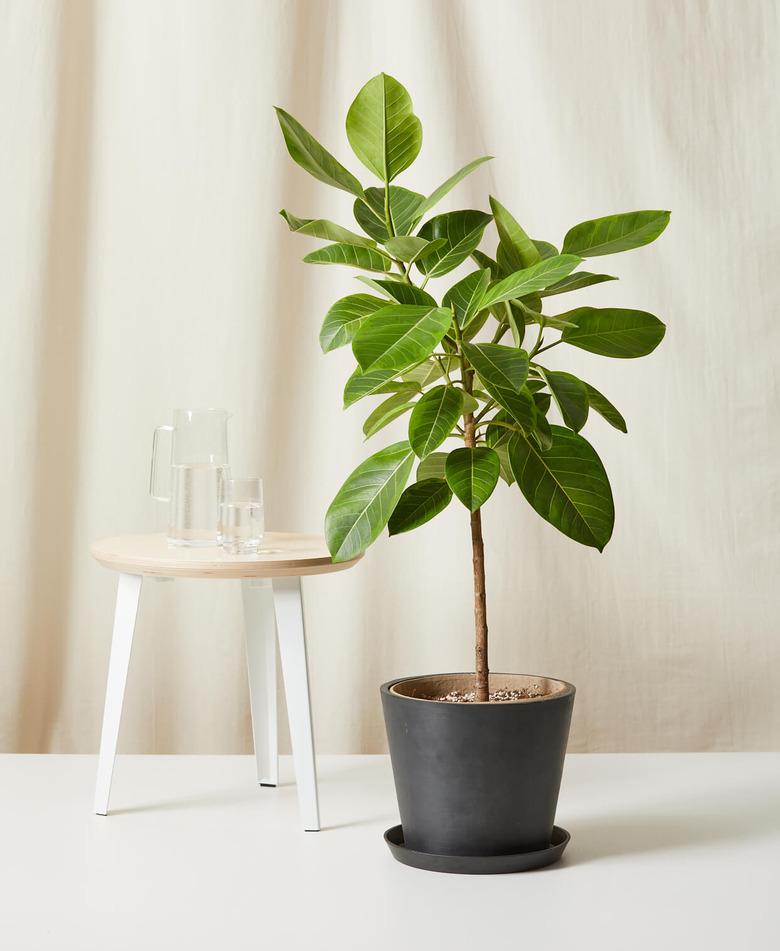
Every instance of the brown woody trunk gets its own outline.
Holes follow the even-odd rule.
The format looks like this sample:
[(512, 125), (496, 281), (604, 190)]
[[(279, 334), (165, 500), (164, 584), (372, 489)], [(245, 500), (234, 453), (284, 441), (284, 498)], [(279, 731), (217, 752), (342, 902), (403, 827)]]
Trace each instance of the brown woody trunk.
[[(475, 702), (487, 702), (489, 698), (488, 635), (486, 603), (484, 552), (481, 519), (481, 510), (470, 513), (474, 588), (474, 610), (476, 639), (475, 650)], [(473, 413), (464, 416), (465, 428), (465, 446), (472, 448), (476, 445)]]

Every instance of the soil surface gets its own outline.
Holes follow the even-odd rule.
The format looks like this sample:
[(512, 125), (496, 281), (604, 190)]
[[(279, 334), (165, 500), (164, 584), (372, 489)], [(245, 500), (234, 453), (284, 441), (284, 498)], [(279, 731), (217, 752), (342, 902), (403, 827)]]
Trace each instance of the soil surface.
[[(507, 702), (538, 698), (547, 695), (547, 691), (537, 684), (532, 684), (527, 687), (519, 689), (506, 689), (500, 688), (489, 693), (489, 702)], [(445, 695), (429, 698), (437, 701), (457, 703), (472, 703), (475, 699), (475, 692), (455, 690)]]

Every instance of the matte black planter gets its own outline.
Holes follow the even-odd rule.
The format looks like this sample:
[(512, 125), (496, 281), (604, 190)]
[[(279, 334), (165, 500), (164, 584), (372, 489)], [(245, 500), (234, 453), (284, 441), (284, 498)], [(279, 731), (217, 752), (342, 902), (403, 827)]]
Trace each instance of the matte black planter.
[[(481, 703), (451, 703), (424, 698), (472, 688), (474, 674), (454, 674), (400, 679), (381, 685), (381, 695), (401, 820), (404, 848), (432, 856), (517, 856), (550, 848), (575, 691), (571, 684), (543, 677), (490, 673), (490, 689), (539, 685), (546, 691), (546, 696), (517, 702)], [(441, 868), (441, 862), (432, 862), (430, 868)]]

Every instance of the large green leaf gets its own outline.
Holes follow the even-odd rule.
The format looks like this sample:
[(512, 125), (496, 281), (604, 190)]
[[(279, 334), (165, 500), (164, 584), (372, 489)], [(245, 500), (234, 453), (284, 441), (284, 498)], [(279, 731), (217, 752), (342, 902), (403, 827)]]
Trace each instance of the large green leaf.
[(452, 314), (449, 309), (417, 305), (393, 305), (385, 307), (366, 319), (352, 341), (353, 352), (363, 371), (393, 368), (400, 372), (424, 360), (443, 338), (452, 321)]
[(420, 390), (444, 376), (442, 367), (436, 358), (431, 357), (414, 367), (403, 375), (404, 380), (419, 386)]
[(601, 393), (589, 384), (585, 383), (590, 407), (600, 414), (611, 426), (627, 434), (627, 425), (623, 416), (611, 402)]
[(453, 492), (470, 511), (474, 512), (484, 504), (493, 492), (500, 474), (500, 459), (493, 449), (485, 447), (462, 447), (449, 453), (445, 467), (446, 480)]
[(404, 489), (412, 467), (414, 455), (407, 442), (398, 442), (371, 456), (355, 469), (342, 486), (328, 509), (325, 520), (325, 533), (328, 547), (334, 562), (347, 561), (358, 556), (376, 539), (386, 524)]
[(530, 432), (535, 427), (537, 414), (533, 397), (525, 386), (521, 388), (519, 392), (485, 383), (485, 387), (496, 402), (507, 411), (514, 421), (519, 424), (526, 432)]
[(325, 316), (320, 333), (320, 344), (323, 352), (329, 352), (350, 342), (361, 324), (367, 316), (387, 305), (383, 299), (364, 294), (356, 294), (342, 298), (334, 303)]
[[(358, 223), (370, 237), (383, 242), (390, 238), (386, 223), (385, 208), (385, 189), (372, 187), (365, 190), (364, 199), (354, 202), (353, 213)], [(424, 199), (423, 195), (398, 186), (389, 186), (390, 214), (395, 235), (408, 235), (419, 219), (419, 207)]]
[(276, 112), (289, 153), (295, 162), (320, 181), (346, 191), (361, 198), (364, 192), (359, 181), (343, 166), (296, 120), (284, 110), (277, 107)]
[(560, 426), (551, 426), (552, 444), (548, 450), (541, 451), (520, 433), (513, 436), (508, 445), (512, 472), (521, 491), (537, 513), (567, 536), (585, 545), (602, 550), (610, 539), (614, 523), (614, 506), (609, 482), (602, 463), (592, 446), (580, 435)]
[(432, 208), (458, 184), (474, 170), (485, 162), (491, 160), (493, 156), (483, 156), (469, 163), (449, 178), (424, 200), (419, 209), (420, 218)]
[(429, 241), (442, 238), (446, 239), (445, 245), (419, 261), (416, 265), (422, 273), (430, 277), (438, 277), (451, 271), (465, 260), (474, 251), (482, 237), (486, 225), (491, 220), (491, 216), (483, 212), (470, 210), (445, 213), (435, 217), (426, 222), (419, 231), (419, 236)]
[(392, 261), (388, 256), (376, 249), (340, 243), (325, 246), (306, 255), (303, 259), (305, 263), (326, 264), (335, 264), (362, 268), (366, 270), (381, 272), (388, 272), (392, 266)]
[(617, 280), (617, 278), (606, 274), (595, 274), (587, 272), (577, 272), (569, 275), (560, 281), (539, 292), (541, 298), (547, 297), (569, 292), (593, 285), (608, 281)]
[(434, 452), (421, 461), (417, 467), (416, 476), (417, 481), (421, 481), (432, 478), (445, 479), (445, 473), (446, 461), (448, 456), (448, 452)]
[(607, 216), (583, 222), (570, 229), (564, 238), (563, 253), (577, 254), (581, 257), (590, 257), (614, 253), (641, 247), (655, 240), (665, 230), (670, 218), (670, 211), (646, 210)]
[(558, 255), (560, 256), (545, 259), (530, 267), (513, 273), (489, 287), (481, 303), (481, 307), (488, 307), (500, 302), (520, 298), (528, 294), (542, 290), (566, 276), (580, 263), (580, 258), (574, 255)]
[(304, 235), (341, 243), (352, 244), (367, 247), (374, 247), (375, 243), (372, 239), (361, 236), (337, 224), (326, 219), (300, 219), (283, 209), (279, 212), (292, 232)]
[(529, 359), (526, 351), (498, 344), (486, 343), (477, 345), (464, 343), (463, 351), (490, 393), (493, 387), (518, 392), (525, 382), (528, 375)]
[(471, 273), (451, 287), (445, 294), (443, 298), (443, 305), (451, 307), (458, 325), (463, 329), (469, 325), (479, 311), (481, 302), (490, 280), (490, 270), (486, 268)]
[(529, 390), (523, 385), (528, 373), (528, 355), (525, 351), (496, 344), (471, 345), (464, 343), (463, 350), (468, 360), (476, 370), (487, 392), (509, 415), (527, 431), (531, 431), (534, 427), (537, 414), (532, 396)]
[(371, 437), (397, 418), (413, 408), (414, 404), (412, 400), (419, 390), (411, 384), (404, 389), (400, 389), (379, 404), (370, 414), (365, 421), (363, 427), (363, 432), (366, 439)]
[(380, 73), (365, 84), (352, 103), (346, 118), (346, 129), (349, 142), (360, 161), (382, 181), (390, 182), (413, 162), (419, 153), (422, 143), (422, 129), (420, 121), (414, 113), (411, 99), (406, 89), (394, 78), (384, 73)]
[(452, 497), (452, 492), (445, 479), (433, 478), (411, 483), (401, 496), (388, 522), (388, 531), (391, 536), (417, 528), (431, 519), (446, 508)]
[[(377, 393), (386, 392), (392, 382), (399, 374), (397, 370), (393, 369), (374, 370), (363, 374), (358, 368), (347, 381), (344, 391), (344, 408), (348, 407), (364, 397)], [(392, 389), (397, 390), (398, 386)]]
[(409, 421), (409, 442), (418, 458), (423, 459), (442, 444), (452, 431), (453, 427), (463, 412), (463, 395), (460, 389), (450, 386), (438, 386), (425, 393), (416, 404)]
[(540, 255), (541, 259), (547, 259), (556, 256), (560, 253), (555, 246), (548, 242), (534, 239), (533, 243)]
[(587, 421), (589, 407), (587, 390), (585, 384), (575, 376), (567, 372), (544, 370), (544, 374), (550, 388), (553, 397), (563, 418), (565, 425), (576, 432), (580, 431)]
[(651, 353), (660, 343), (665, 333), (665, 326), (657, 317), (644, 311), (616, 308), (590, 308), (584, 307), (560, 315), (575, 326), (564, 329), (561, 339), (565, 342), (593, 353), (616, 358), (637, 358)]
[(402, 304), (414, 304), (436, 306), (436, 301), (432, 296), (422, 289), (411, 284), (391, 280), (370, 278), (364, 275), (356, 275), (357, 279), (374, 289), (384, 294), (390, 299)]
[(500, 268), (507, 273), (529, 268), (541, 260), (541, 256), (537, 248), (519, 224), (503, 205), (491, 196), (490, 203), (499, 236), (499, 246), (497, 252), (497, 262)]
[(444, 239), (440, 239), (430, 242), (415, 236), (400, 236), (385, 240), (385, 250), (394, 257), (404, 262), (411, 263), (426, 256), (444, 245)]

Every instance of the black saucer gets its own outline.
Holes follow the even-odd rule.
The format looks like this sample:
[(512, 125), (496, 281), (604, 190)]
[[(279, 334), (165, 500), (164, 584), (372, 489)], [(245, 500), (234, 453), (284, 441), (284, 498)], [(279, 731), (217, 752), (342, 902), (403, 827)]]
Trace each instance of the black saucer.
[(554, 825), (552, 834), (550, 847), (540, 850), (514, 854), (505, 854), (490, 856), (461, 856), (426, 853), (406, 848), (401, 825), (396, 825), (385, 832), (384, 837), (395, 859), (405, 865), (426, 870), (460, 874), (495, 874), (519, 872), (542, 868), (552, 864), (560, 859), (570, 839), (570, 834), (563, 828)]

